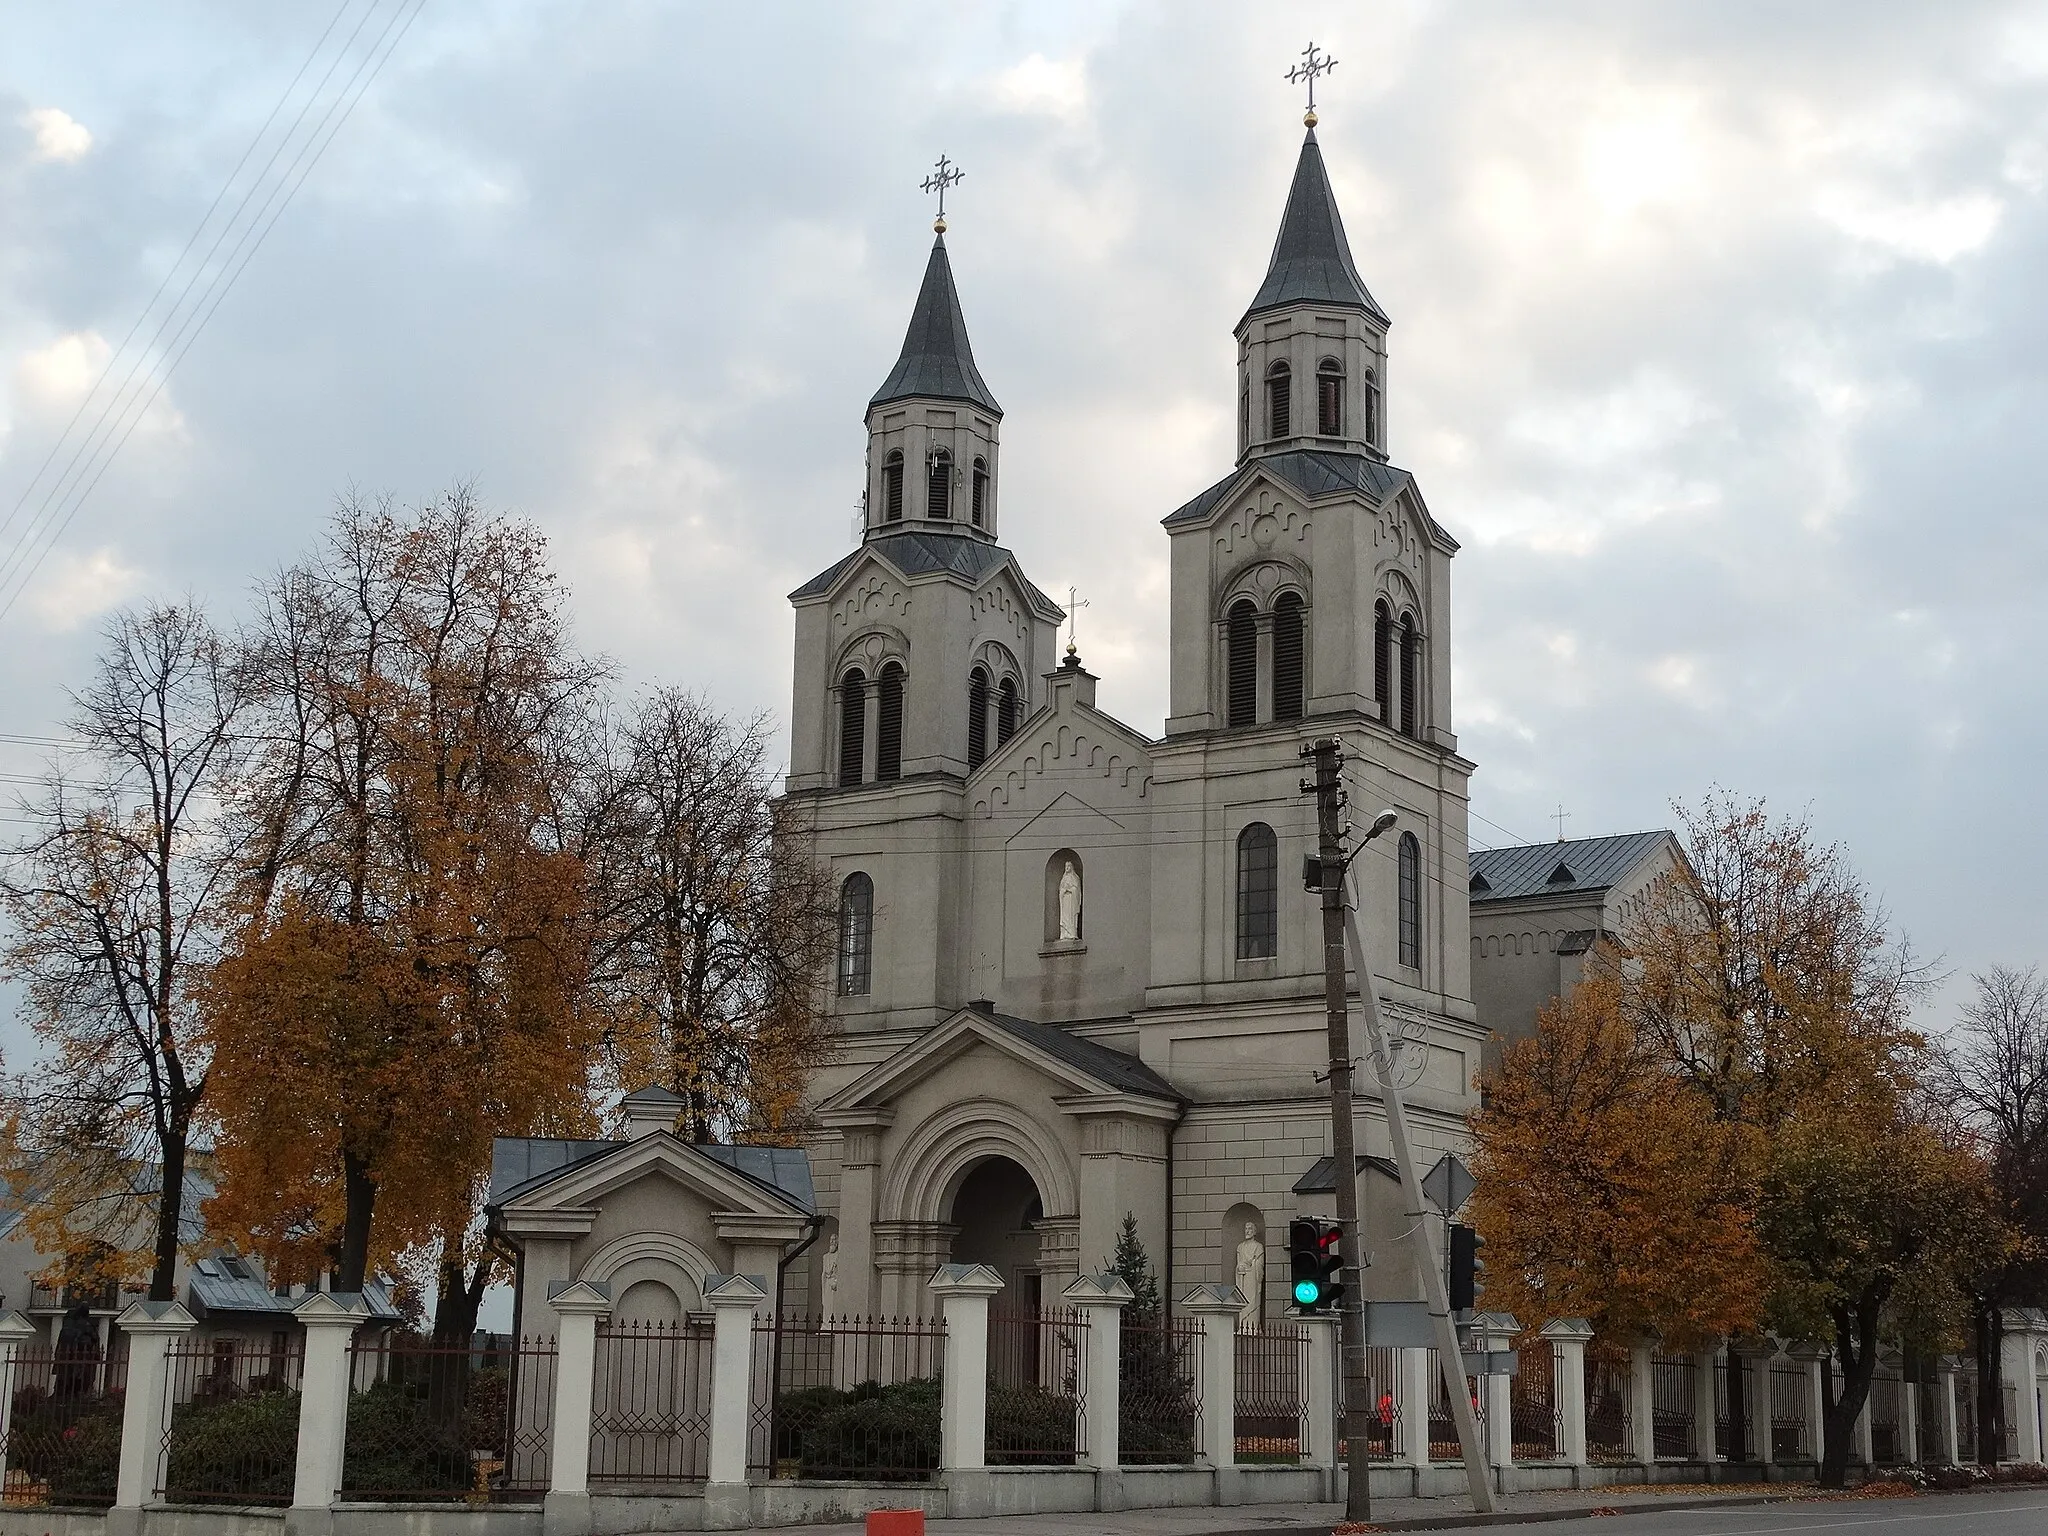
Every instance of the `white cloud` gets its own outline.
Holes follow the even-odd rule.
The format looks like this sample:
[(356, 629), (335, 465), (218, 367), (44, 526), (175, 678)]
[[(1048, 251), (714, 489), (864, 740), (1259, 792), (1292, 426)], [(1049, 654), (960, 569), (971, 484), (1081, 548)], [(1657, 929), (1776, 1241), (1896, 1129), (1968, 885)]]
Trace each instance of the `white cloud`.
[(101, 547), (84, 554), (54, 551), (24, 593), (26, 607), (48, 632), (71, 632), (126, 600), (142, 586), (143, 572), (121, 562), (113, 548)]
[(111, 350), (105, 339), (93, 330), (66, 334), (45, 347), (25, 354), (16, 365), (16, 377), (19, 390), (33, 402), (48, 407), (74, 407), (83, 399), (105, 366)]
[(1821, 216), (1846, 235), (1903, 259), (1947, 265), (1986, 246), (1997, 229), (2004, 210), (2003, 200), (1981, 191), (1936, 198), (1916, 200), (1889, 197), (1868, 188), (1835, 187), (1824, 189), (1817, 204)]
[(1041, 53), (1032, 53), (1015, 65), (996, 74), (991, 82), (993, 98), (1002, 106), (1014, 112), (1045, 115), (1069, 122), (1082, 118), (1088, 106), (1088, 86), (1085, 60), (1078, 58), (1059, 60), (1049, 59)]
[(30, 110), (21, 121), (34, 134), (34, 159), (65, 164), (75, 163), (88, 153), (94, 142), (91, 132), (62, 110), (53, 106)]

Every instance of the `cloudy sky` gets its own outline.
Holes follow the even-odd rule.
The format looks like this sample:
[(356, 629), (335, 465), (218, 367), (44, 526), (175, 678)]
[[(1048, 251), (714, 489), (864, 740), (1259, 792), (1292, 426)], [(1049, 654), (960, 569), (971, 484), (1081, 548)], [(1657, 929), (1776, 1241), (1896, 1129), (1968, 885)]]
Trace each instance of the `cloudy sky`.
[[(2048, 3), (1367, 3), (429, 4), (401, 37), (408, 0), (352, 0), (237, 189), (323, 77), (331, 100), (382, 36), (396, 49), (111, 464), (0, 620), (0, 737), (52, 736), (111, 605), (192, 591), (232, 615), (256, 574), (303, 549), (347, 485), (419, 499), (461, 477), (551, 534), (585, 643), (615, 655), (630, 682), (681, 681), (737, 709), (788, 712), (789, 590), (848, 548), (860, 486), (863, 404), (896, 355), (930, 233), (919, 177), (942, 150), (966, 167), (949, 237), (979, 364), (1005, 407), (1005, 534), (1041, 587), (1089, 596), (1080, 638), (1107, 708), (1156, 733), (1165, 701), (1166, 513), (1230, 466), (1233, 325), (1262, 274), (1299, 140), (1299, 96), (1279, 78), (1309, 37), (1335, 54), (1320, 131), (1360, 269), (1392, 319), (1391, 447), (1456, 537), (1456, 731), (1474, 761), (1475, 842), (1572, 835), (1653, 827), (1711, 783), (1766, 796), (1845, 842), (1917, 943), (1956, 971), (2048, 958), (2048, 834), (2036, 795), (2047, 741)], [(179, 253), (333, 15), (336, 1), (4, 2), (0, 59), (0, 519), (0, 573), (44, 503), (34, 474), (168, 272), (180, 291)], [(0, 771), (32, 770), (37, 749), (0, 740)]]

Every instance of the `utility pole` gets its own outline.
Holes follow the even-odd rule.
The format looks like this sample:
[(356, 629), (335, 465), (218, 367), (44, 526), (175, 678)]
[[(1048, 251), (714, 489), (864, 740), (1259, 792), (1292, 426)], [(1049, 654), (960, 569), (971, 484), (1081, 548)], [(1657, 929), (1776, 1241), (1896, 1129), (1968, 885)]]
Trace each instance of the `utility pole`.
[(1328, 737), (1302, 747), (1301, 756), (1315, 758), (1316, 779), (1301, 786), (1316, 797), (1319, 840), (1319, 878), (1322, 912), (1334, 1179), (1344, 1281), (1339, 1303), (1342, 1394), (1348, 1476), (1346, 1520), (1356, 1522), (1370, 1519), (1369, 1457), (1362, 1240), (1358, 1210), (1351, 1049), (1346, 969), (1344, 871), (1340, 743)]

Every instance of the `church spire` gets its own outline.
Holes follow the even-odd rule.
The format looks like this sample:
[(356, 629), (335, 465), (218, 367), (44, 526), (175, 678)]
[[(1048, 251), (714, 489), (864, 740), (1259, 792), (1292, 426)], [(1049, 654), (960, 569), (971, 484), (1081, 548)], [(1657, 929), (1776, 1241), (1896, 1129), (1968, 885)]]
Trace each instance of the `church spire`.
[(1364, 285), (1353, 261), (1312, 122), (1306, 134), (1267, 273), (1244, 318), (1298, 304), (1336, 305), (1364, 310), (1384, 327), (1390, 322)]
[(899, 359), (870, 403), (871, 407), (906, 398), (948, 399), (967, 402), (1000, 417), (1000, 408), (975, 365), (942, 231), (935, 239)]

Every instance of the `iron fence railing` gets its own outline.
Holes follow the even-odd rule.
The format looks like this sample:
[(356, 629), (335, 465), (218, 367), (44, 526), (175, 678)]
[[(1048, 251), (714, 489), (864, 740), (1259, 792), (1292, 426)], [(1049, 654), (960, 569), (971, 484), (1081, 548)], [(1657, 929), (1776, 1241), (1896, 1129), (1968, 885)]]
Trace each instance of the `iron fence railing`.
[(1907, 1385), (1900, 1377), (1880, 1372), (1872, 1377), (1869, 1390), (1869, 1414), (1872, 1461), (1878, 1465), (1895, 1465), (1903, 1459), (1901, 1440), (1901, 1400)]
[(676, 1323), (626, 1321), (598, 1329), (594, 1362), (589, 1478), (592, 1483), (612, 1486), (703, 1481), (707, 1477), (712, 1395), (713, 1330), (710, 1321), (691, 1319)]
[(1632, 1419), (1628, 1368), (1624, 1362), (1589, 1355), (1586, 1364), (1586, 1429), (1589, 1460), (1597, 1464), (1614, 1464), (1632, 1459)]
[(986, 1407), (986, 1454), (991, 1465), (1072, 1465), (1088, 1446), (1086, 1393), (1089, 1329), (1084, 1315), (1076, 1309), (1050, 1308), (1034, 1311), (993, 1310), (989, 1319), (989, 1358)]
[(1510, 1401), (1514, 1460), (1521, 1461), (1555, 1460), (1561, 1453), (1560, 1430), (1556, 1384), (1562, 1368), (1562, 1350), (1550, 1341), (1539, 1337), (1523, 1345), (1518, 1352), (1519, 1372), (1510, 1378)]
[(940, 1393), (946, 1330), (942, 1321), (909, 1318), (760, 1318), (756, 1320), (750, 1388), (749, 1463), (752, 1471), (774, 1478), (844, 1478), (892, 1481), (927, 1481), (937, 1469), (940, 1451)]
[(1957, 1428), (1958, 1460), (1964, 1463), (1976, 1463), (1979, 1459), (1977, 1395), (1975, 1374), (1971, 1372), (1959, 1372), (1953, 1376), (1953, 1387)]
[(126, 1352), (117, 1348), (111, 1359), (103, 1357), (97, 1349), (57, 1348), (39, 1345), (16, 1345), (9, 1379), (5, 1383), (9, 1406), (5, 1436), (0, 1441), (0, 1467), (4, 1467), (4, 1483), (0, 1483), (0, 1503), (11, 1505), (99, 1508), (111, 1505), (115, 1496), (127, 1362)]
[(292, 1500), (304, 1362), (302, 1336), (279, 1329), (267, 1340), (226, 1337), (178, 1341), (166, 1353), (162, 1480), (156, 1496), (174, 1504), (286, 1505)]
[[(451, 1343), (402, 1332), (360, 1338), (352, 1347), (341, 1495), (348, 1500), (447, 1502), (529, 1501), (545, 1489), (545, 1451), (536, 1466), (533, 1425), (514, 1427), (515, 1415), (537, 1407), (529, 1391), (537, 1375), (552, 1381), (553, 1341), (514, 1343), (485, 1336)], [(508, 1454), (520, 1465), (516, 1476), (508, 1466)]]
[(1308, 1391), (1310, 1330), (1284, 1324), (1269, 1324), (1253, 1330), (1233, 1334), (1235, 1391), (1233, 1434), (1237, 1459), (1248, 1462), (1298, 1462), (1308, 1449)]
[(1654, 1452), (1658, 1459), (1686, 1459), (1693, 1455), (1697, 1363), (1688, 1357), (1653, 1354), (1651, 1364)]
[[(1442, 1356), (1436, 1349), (1429, 1349), (1427, 1370), (1430, 1392), (1429, 1429), (1430, 1439), (1430, 1460), (1435, 1461), (1459, 1461), (1462, 1455), (1453, 1409), (1441, 1363)], [(1481, 1442), (1485, 1442), (1485, 1397), (1478, 1379), (1465, 1377), (1463, 1382), (1479, 1426)]]
[(1946, 1420), (1939, 1375), (1934, 1378), (1913, 1384), (1919, 1441), (1918, 1460), (1929, 1465), (1947, 1461)]
[[(1201, 1325), (1189, 1320), (1173, 1320), (1155, 1326), (1124, 1324), (1121, 1330), (1119, 1426), (1119, 1458), (1126, 1465), (1185, 1463), (1194, 1460), (1203, 1410), (1200, 1381)], [(1226, 1405), (1217, 1405), (1219, 1411), (1230, 1411)]]
[(1808, 1372), (1803, 1366), (1787, 1363), (1770, 1366), (1771, 1438), (1773, 1460), (1783, 1462), (1812, 1459), (1810, 1428), (1809, 1424), (1811, 1396)]

